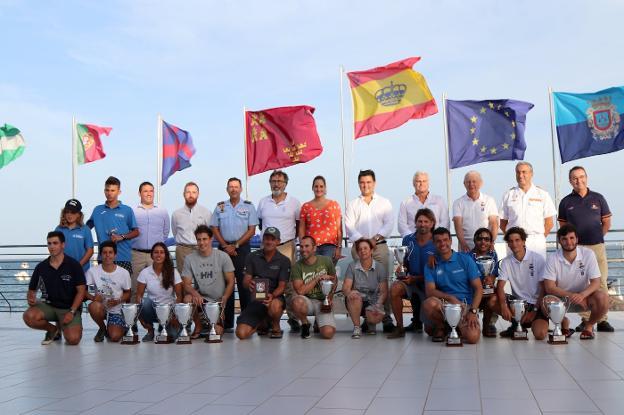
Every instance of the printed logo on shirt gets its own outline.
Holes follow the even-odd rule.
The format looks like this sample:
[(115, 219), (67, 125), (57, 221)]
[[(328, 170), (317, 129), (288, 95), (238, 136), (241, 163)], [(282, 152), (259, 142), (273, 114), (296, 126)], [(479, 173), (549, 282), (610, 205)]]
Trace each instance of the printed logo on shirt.
[(75, 238), (80, 239), (84, 239), (84, 236), (81, 234), (72, 234), (72, 237)]
[(534, 277), (534, 264), (532, 263), (529, 264), (530, 277)]
[(67, 274), (65, 274), (60, 276), (60, 279), (65, 282), (70, 282), (71, 280), (71, 275)]
[(268, 269), (274, 270), (278, 270), (280, 269), (279, 265), (272, 265), (268, 267), (270, 268)]
[(579, 265), (580, 275), (583, 276), (585, 275), (585, 267), (583, 263), (581, 262), (583, 261), (579, 261)]
[(203, 280), (209, 279), (211, 280), (214, 278), (213, 271), (201, 271), (199, 274), (200, 279)]
[(461, 273), (465, 271), (462, 269), (456, 269), (451, 271), (453, 274), (457, 273)]
[(593, 210), (598, 210), (599, 208), (599, 207), (596, 203), (592, 203), (591, 208)]
[(115, 213), (114, 216), (122, 219), (125, 219), (125, 215), (121, 213)]

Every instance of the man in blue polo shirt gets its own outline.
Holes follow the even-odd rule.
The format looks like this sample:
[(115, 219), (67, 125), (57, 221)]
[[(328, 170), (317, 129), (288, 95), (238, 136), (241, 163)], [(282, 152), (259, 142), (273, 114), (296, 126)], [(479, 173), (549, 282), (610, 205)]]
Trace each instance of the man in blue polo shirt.
[(106, 200), (105, 204), (96, 206), (87, 224), (91, 228), (95, 227), (96, 235), (99, 244), (107, 240), (116, 243), (118, 252), (116, 257), (115, 264), (120, 266), (132, 274), (132, 257), (131, 252), (132, 244), (131, 240), (139, 235), (139, 232), (133, 210), (118, 200), (119, 194), (121, 193), (120, 182), (116, 177), (111, 176), (106, 180), (104, 192)]
[[(611, 212), (605, 198), (599, 193), (590, 190), (587, 185), (587, 175), (585, 169), (580, 166), (576, 166), (569, 170), (569, 181), (573, 188), (572, 192), (561, 200), (559, 205), (558, 220), (561, 225), (568, 223), (575, 225), (578, 238), (578, 244), (591, 249), (595, 254), (601, 274), (601, 282), (600, 287), (603, 291), (607, 292), (608, 267), (604, 237), (611, 227)], [(604, 332), (613, 332), (614, 328), (608, 323), (606, 314), (598, 321), (597, 330)], [(584, 322), (589, 319), (589, 313), (578, 313), (583, 319), (575, 331), (582, 331), (585, 327)]]
[(454, 252), (451, 248), (451, 235), (448, 229), (440, 227), (433, 231), (433, 242), (436, 248), (435, 267), (426, 266), (424, 271), (425, 277), (425, 287), (427, 298), (422, 306), (428, 333), (432, 334), (432, 340), (436, 342), (443, 341), (444, 335), (443, 301), (455, 304), (465, 303), (464, 316), (458, 327), (464, 342), (472, 344), (477, 343), (480, 337), (480, 326), (478, 316), (478, 308), (482, 298), (482, 286), (480, 278), (480, 273), (475, 263), (468, 254)]

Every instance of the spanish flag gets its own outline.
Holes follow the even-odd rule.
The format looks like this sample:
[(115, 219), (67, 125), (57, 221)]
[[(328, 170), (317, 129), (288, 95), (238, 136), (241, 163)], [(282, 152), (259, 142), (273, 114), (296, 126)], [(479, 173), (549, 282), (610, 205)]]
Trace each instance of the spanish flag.
[(412, 57), (383, 66), (368, 70), (346, 73), (350, 81), (354, 107), (354, 120), (355, 138), (373, 134), (398, 127), (412, 119), (424, 118), (438, 112), (437, 106), (422, 74), (412, 70), (412, 66), (419, 61), (421, 57)]

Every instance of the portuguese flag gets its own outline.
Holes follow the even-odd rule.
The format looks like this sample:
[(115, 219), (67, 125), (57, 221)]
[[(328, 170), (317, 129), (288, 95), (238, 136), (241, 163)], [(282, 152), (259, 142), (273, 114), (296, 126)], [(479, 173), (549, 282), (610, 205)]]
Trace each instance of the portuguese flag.
[(108, 127), (101, 127), (96, 125), (86, 124), (76, 124), (76, 133), (78, 138), (78, 142), (76, 148), (76, 157), (78, 164), (84, 164), (99, 160), (106, 156), (100, 139), (100, 135), (103, 134), (108, 136), (112, 128)]
[(20, 132), (20, 130), (15, 127), (8, 124), (5, 124), (0, 127), (0, 168), (2, 168), (23, 154), (25, 147), (25, 142)]

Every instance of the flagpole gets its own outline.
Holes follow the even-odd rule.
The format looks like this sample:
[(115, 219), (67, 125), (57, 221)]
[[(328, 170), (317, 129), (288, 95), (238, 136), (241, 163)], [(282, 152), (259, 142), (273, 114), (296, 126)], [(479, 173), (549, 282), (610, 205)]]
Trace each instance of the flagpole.
[[(445, 158), (445, 170), (446, 180), (447, 200), (448, 212), (452, 217), (451, 192), (450, 170), (449, 159), (449, 154), (448, 149), (449, 145), (448, 140), (448, 130), (447, 119), (446, 102), (447, 96), (444, 91), (442, 98), (443, 110), (442, 114), (443, 116), (443, 130)], [(450, 222), (449, 225), (450, 228)]]
[(244, 162), (245, 184), (245, 200), (249, 200), (248, 194), (248, 190), (249, 186), (248, 185), (249, 179), (247, 165), (248, 165), (247, 144), (247, 136), (246, 113), (246, 106), (243, 106), (243, 140)]
[(346, 165), (345, 137), (344, 126), (344, 104), (343, 91), (344, 87), (343, 83), (344, 79), (344, 68), (341, 64), (339, 67), (340, 77), (340, 127), (341, 133), (342, 155), (343, 184), (344, 204), (344, 210), (345, 212), (347, 207), (348, 201), (348, 181)]
[(163, 146), (162, 123), (162, 119), (161, 114), (158, 114), (157, 119), (157, 157), (156, 196), (156, 204), (160, 206), (161, 192), (162, 167), (163, 159)]
[(76, 198), (77, 186), (77, 145), (76, 122), (76, 118), (72, 116), (72, 146), (71, 144), (72, 152), (72, 191), (71, 189), (72, 198)]
[(555, 192), (555, 206), (559, 206), (560, 199), (559, 184), (558, 175), (556, 171), (556, 159), (557, 155), (556, 150), (556, 130), (554, 118), (554, 110), (552, 96), (553, 92), (551, 87), (548, 87), (549, 107), (550, 112), (551, 132), (552, 159), (553, 176)]

